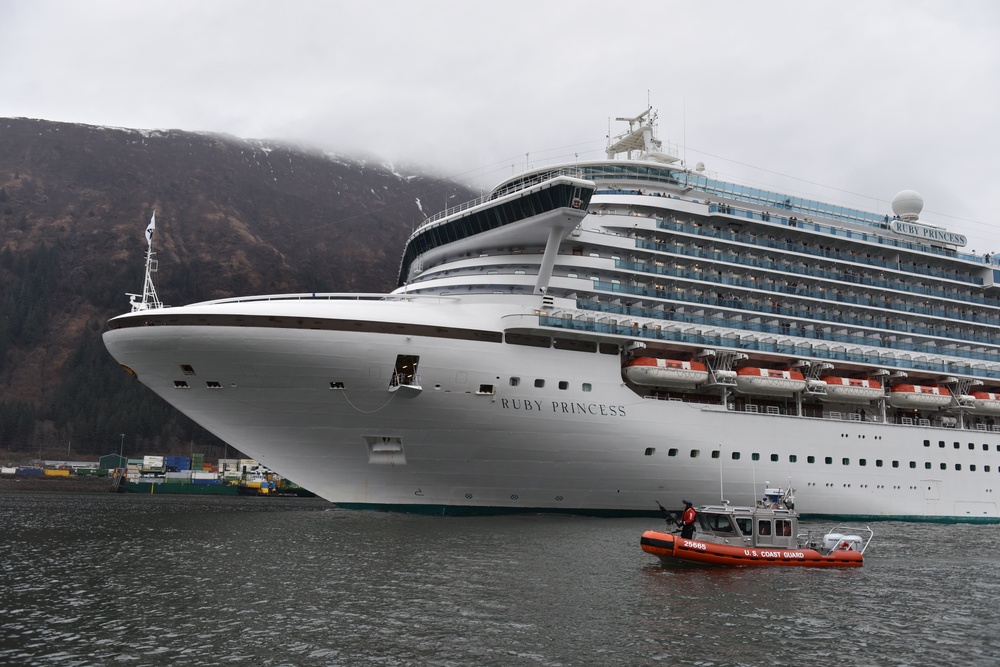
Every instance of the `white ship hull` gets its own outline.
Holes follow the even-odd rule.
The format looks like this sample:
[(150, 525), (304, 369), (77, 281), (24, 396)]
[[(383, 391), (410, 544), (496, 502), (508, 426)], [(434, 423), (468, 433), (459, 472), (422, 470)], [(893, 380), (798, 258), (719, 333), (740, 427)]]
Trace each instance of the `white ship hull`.
[[(799, 509), (805, 514), (890, 518), (996, 520), (1000, 514), (989, 490), (991, 477), (983, 477), (983, 489), (970, 485), (967, 474), (954, 471), (954, 461), (969, 461), (961, 450), (923, 448), (923, 440), (953, 439), (947, 430), (729, 411), (723, 406), (641, 398), (623, 385), (618, 357), (547, 349), (401, 335), (239, 327), (155, 326), (114, 330), (104, 334), (109, 351), (159, 395), (224, 440), (324, 498), (341, 506), (441, 512), (528, 511), (543, 510), (627, 515), (648, 512), (656, 500), (669, 505), (682, 496), (716, 500), (721, 484), (728, 501), (751, 504), (765, 479), (801, 488)], [(337, 305), (340, 317), (384, 321), (431, 320), (455, 322), (441, 305), (348, 302)], [(407, 397), (387, 390), (399, 351), (420, 356), (420, 391)], [(192, 368), (187, 388), (175, 388), (179, 362)], [(981, 439), (1000, 442), (995, 433), (983, 433)], [(506, 378), (519, 377), (522, 383), (512, 388)], [(495, 392), (479, 392), (483, 384), (494, 386)], [(330, 389), (330, 382), (343, 383), (344, 389)], [(545, 387), (535, 388), (535, 379), (545, 379)]]

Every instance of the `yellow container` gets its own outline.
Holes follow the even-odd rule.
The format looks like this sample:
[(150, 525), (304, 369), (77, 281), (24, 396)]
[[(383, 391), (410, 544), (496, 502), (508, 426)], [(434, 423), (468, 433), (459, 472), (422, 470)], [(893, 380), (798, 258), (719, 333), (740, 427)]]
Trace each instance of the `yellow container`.
[(70, 471), (67, 469), (44, 469), (44, 476), (61, 477), (67, 477), (70, 475)]

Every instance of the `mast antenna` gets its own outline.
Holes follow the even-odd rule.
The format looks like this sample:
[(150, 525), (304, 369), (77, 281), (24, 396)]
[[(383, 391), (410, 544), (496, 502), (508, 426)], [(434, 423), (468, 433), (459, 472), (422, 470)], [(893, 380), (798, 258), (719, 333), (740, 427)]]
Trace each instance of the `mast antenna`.
[(152, 249), (152, 245), (155, 228), (155, 209), (145, 232), (147, 243), (143, 292), (141, 295), (129, 293), (131, 309), (134, 312), (163, 307), (156, 292), (152, 274), (157, 272), (158, 264)]

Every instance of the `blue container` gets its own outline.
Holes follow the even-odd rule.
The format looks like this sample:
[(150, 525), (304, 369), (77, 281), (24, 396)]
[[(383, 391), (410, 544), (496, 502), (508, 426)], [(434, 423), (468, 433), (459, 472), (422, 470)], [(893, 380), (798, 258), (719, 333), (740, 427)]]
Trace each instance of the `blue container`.
[(17, 468), (16, 474), (21, 475), (25, 475), (40, 476), (44, 475), (43, 469), (39, 468)]
[(222, 480), (218, 479), (192, 479), (191, 482), (192, 484), (213, 485), (218, 485), (222, 483)]

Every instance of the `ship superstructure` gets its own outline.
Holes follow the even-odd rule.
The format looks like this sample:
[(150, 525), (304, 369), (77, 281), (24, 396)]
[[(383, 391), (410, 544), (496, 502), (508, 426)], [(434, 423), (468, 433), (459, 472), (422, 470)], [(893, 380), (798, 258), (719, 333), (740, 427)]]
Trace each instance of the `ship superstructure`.
[(605, 514), (644, 514), (656, 497), (695, 497), (751, 503), (760, 481), (787, 482), (799, 489), (799, 510), (806, 515), (1000, 522), (995, 491), (1000, 475), (1000, 265), (964, 250), (965, 237), (921, 220), (921, 197), (910, 190), (896, 196), (889, 216), (720, 181), (699, 165), (691, 170), (656, 138), (655, 115), (648, 109), (608, 144), (607, 159), (532, 170), (509, 179), (483, 197), (425, 220), (408, 241), (400, 265), (398, 289), (389, 295), (290, 295), (237, 298), (126, 314), (112, 320), (105, 339), (111, 353), (161, 396), (199, 423), (269, 467), (341, 506), (437, 512), (560, 511)]

